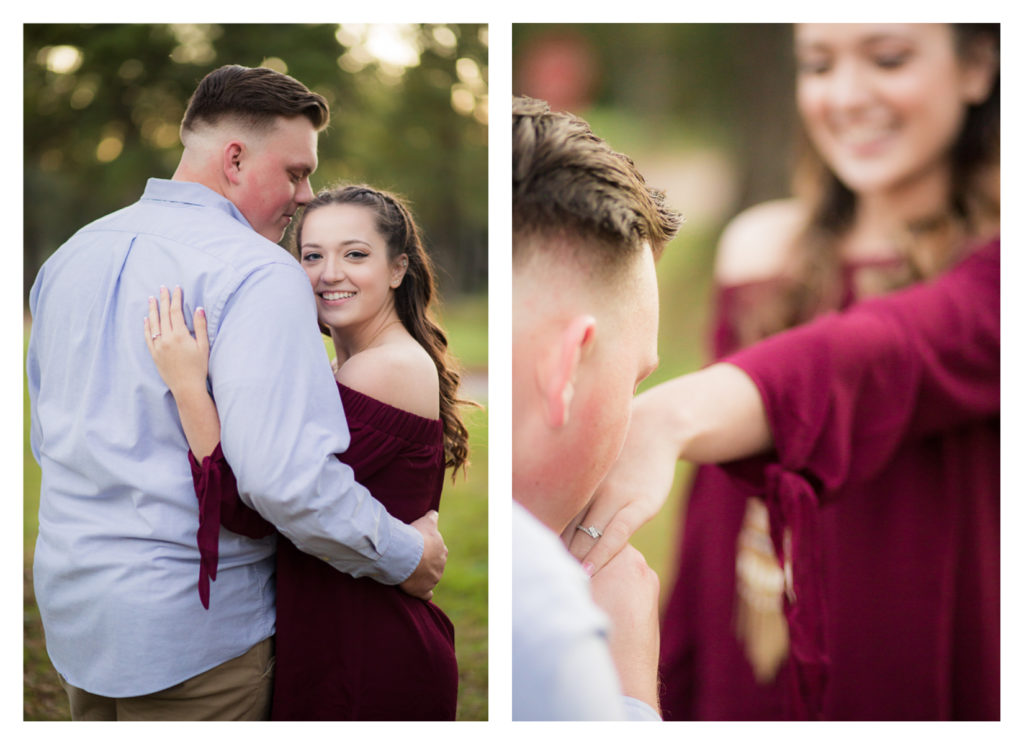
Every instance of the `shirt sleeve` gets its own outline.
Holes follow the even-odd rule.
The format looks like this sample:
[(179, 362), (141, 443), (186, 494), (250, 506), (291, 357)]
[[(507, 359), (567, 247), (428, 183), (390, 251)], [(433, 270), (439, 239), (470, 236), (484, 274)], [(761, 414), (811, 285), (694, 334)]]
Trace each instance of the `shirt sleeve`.
[[(190, 450), (188, 454), (195, 492), (200, 505), (200, 537), (204, 532), (204, 518), (210, 515), (214, 541), (221, 527), (241, 535), (256, 539), (267, 537), (276, 531), (275, 527), (242, 502), (239, 496), (233, 472), (223, 456), (219, 442), (213, 452), (199, 463)], [(200, 549), (204, 548), (200, 538)]]
[[(30, 332), (29, 341), (26, 356), (26, 379), (30, 402), (30, 427), (29, 440), (30, 448), (36, 461), (41, 464), (41, 455), (40, 448), (42, 435), (38, 412), (39, 404), (39, 394), (41, 381), (40, 356), (39, 347), (41, 342), (37, 333)], [(35, 329), (39, 299), (46, 272), (45, 263), (40, 269), (30, 289), (29, 298), (29, 311)]]
[(625, 711), (625, 719), (632, 721), (662, 721), (661, 718), (653, 708), (648, 704), (638, 699), (627, 696), (623, 696), (623, 703)]
[(303, 551), (319, 557), (341, 571), (357, 577), (366, 576), (386, 584), (399, 584), (417, 568), (424, 547), (419, 531), (390, 516), (382, 505), (354, 480), (351, 468), (334, 457), (350, 444), (343, 411), (316, 322), (316, 312), (307, 279), (297, 267), (275, 264), (262, 268), (245, 279), (210, 322), (217, 332), (211, 344), (210, 375), (212, 391), (221, 419), (221, 448), (234, 473), (240, 498)]
[(513, 673), (514, 707), (513, 718), (518, 721), (572, 721), (659, 720), (657, 713), (648, 705), (638, 700), (621, 694), (618, 680), (608, 649), (606, 638), (595, 633), (588, 635), (581, 634), (562, 638), (559, 645), (546, 648), (521, 644), (514, 650)]
[(519, 721), (560, 721), (661, 719), (651, 706), (623, 694), (608, 645), (608, 618), (592, 601), (586, 576), (555, 536), (516, 504), (513, 508), (512, 634), (512, 663), (513, 719)]

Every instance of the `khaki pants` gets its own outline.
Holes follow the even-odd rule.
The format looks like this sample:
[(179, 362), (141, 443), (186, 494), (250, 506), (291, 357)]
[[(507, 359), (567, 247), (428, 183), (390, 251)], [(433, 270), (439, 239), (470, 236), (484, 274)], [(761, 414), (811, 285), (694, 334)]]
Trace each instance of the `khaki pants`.
[(72, 719), (77, 721), (228, 720), (264, 720), (270, 717), (274, 664), (273, 637), (259, 643), (242, 655), (174, 686), (148, 695), (124, 698), (110, 698), (89, 693), (70, 684), (61, 677), (61, 682), (69, 697)]

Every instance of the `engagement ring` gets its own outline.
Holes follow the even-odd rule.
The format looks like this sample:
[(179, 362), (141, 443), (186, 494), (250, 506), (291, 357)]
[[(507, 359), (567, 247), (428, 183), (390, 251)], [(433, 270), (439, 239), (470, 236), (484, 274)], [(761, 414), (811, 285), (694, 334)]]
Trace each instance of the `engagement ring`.
[(151, 338), (154, 340), (160, 336), (161, 336), (161, 332), (157, 332), (153, 334)]
[(596, 540), (602, 536), (602, 532), (593, 526), (585, 527), (582, 525), (577, 525), (576, 528), (581, 531), (585, 533)]

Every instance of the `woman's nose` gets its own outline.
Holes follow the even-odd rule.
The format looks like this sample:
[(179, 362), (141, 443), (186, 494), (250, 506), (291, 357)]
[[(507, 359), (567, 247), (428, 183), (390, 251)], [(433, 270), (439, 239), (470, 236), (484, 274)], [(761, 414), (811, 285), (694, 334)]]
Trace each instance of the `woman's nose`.
[(325, 257), (324, 266), (322, 277), (323, 281), (328, 282), (336, 282), (342, 280), (345, 276), (343, 262), (333, 256), (329, 255)]
[(828, 88), (829, 102), (838, 109), (848, 111), (856, 110), (870, 104), (873, 99), (873, 88), (871, 74), (859, 60), (847, 60), (836, 65), (832, 73)]

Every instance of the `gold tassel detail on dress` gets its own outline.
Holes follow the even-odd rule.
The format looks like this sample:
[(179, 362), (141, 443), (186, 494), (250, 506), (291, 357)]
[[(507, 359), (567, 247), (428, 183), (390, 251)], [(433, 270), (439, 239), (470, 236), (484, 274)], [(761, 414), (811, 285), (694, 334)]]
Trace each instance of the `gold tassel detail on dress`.
[(786, 585), (785, 576), (777, 558), (770, 538), (767, 509), (761, 499), (749, 498), (743, 523), (737, 542), (735, 629), (757, 681), (763, 685), (772, 682), (789, 652), (788, 629), (784, 615), (782, 597)]

